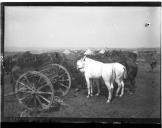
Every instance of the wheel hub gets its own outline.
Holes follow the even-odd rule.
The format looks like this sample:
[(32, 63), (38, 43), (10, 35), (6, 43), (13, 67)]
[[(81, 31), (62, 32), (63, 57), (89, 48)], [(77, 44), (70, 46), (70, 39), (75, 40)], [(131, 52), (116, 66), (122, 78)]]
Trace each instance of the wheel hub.
[(34, 85), (34, 83), (31, 83), (32, 86), (31, 91), (32, 96), (33, 94), (37, 94), (37, 90)]

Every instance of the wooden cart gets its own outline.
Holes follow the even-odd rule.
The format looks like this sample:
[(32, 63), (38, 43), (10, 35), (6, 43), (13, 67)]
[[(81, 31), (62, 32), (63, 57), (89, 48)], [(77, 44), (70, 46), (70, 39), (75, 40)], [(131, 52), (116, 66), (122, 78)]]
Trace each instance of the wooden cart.
[[(49, 55), (51, 54), (46, 54), (43, 58), (45, 59), (40, 61), (44, 63), (43, 64), (39, 64), (39, 68), (38, 66), (37, 70), (29, 70), (22, 73), (16, 78), (14, 78), (15, 83), (14, 88), (14, 93), (20, 104), (21, 104), (28, 109), (34, 109), (39, 110), (48, 109), (52, 104), (55, 99), (54, 98), (55, 96), (59, 97), (64, 96), (68, 93), (71, 86), (71, 78), (69, 73), (65, 67), (59, 64), (54, 63), (52, 57)], [(35, 60), (33, 61), (37, 61), (39, 57), (34, 55), (33, 57), (29, 56), (27, 60), (24, 56), (24, 58), (21, 62), (25, 63)]]

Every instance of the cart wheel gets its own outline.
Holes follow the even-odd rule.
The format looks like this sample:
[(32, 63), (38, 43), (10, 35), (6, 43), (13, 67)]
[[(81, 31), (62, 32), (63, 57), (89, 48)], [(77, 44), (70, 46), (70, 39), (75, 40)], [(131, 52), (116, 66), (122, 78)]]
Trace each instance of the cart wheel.
[(55, 91), (55, 95), (60, 96), (64, 96), (68, 93), (71, 86), (71, 78), (69, 73), (66, 68), (58, 64), (51, 64), (49, 65), (45, 66), (47, 67), (43, 67), (43, 69), (39, 72), (41, 72), (47, 76), (50, 80), (52, 84)]
[(15, 91), (16, 96), (19, 102), (29, 109), (33, 109), (38, 110), (48, 109), (51, 105), (53, 101), (54, 95), (54, 90), (52, 84), (48, 78), (43, 74), (39, 72), (35, 71), (29, 71), (20, 76), (16, 82)]

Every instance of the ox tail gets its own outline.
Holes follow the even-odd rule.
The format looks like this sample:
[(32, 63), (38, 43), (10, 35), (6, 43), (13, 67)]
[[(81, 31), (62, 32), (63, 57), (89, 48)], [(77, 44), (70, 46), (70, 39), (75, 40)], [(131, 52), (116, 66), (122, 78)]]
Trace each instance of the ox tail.
[(125, 80), (127, 77), (127, 71), (125, 66), (124, 68), (124, 73), (123, 76)]
[(112, 68), (112, 76), (113, 82), (116, 78), (116, 74), (114, 69), (114, 65)]

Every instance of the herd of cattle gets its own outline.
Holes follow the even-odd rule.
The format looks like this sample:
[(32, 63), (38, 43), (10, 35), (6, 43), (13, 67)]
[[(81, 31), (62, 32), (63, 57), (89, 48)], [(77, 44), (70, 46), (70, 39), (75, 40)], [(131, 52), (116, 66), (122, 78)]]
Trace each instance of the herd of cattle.
[[(63, 65), (69, 72), (71, 76), (72, 80), (72, 87), (77, 88), (76, 85), (84, 85), (85, 83), (85, 79), (83, 75), (83, 74), (78, 71), (76, 64), (79, 59), (86, 55), (88, 57), (94, 60), (99, 61), (103, 63), (110, 63), (117, 62), (125, 66), (127, 71), (127, 77), (125, 81), (124, 82), (131, 93), (134, 93), (136, 88), (135, 84), (136, 82), (136, 78), (138, 70), (138, 66), (137, 62), (138, 54), (133, 52), (125, 51), (119, 51), (115, 50), (109, 51), (104, 51), (96, 53), (84, 54), (86, 53), (82, 50), (77, 50), (79, 51), (68, 54), (63, 53), (59, 52), (47, 53), (37, 54), (33, 54), (29, 52), (28, 51), (24, 53), (7, 56), (4, 59), (3, 68), (4, 66), (4, 71), (11, 76), (11, 82), (14, 86), (15, 82), (22, 72), (25, 72), (25, 70), (29, 70), (30, 67), (34, 70), (38, 70), (42, 65), (50, 63), (55, 63)], [(157, 64), (157, 60), (153, 59), (150, 64), (152, 71)]]

